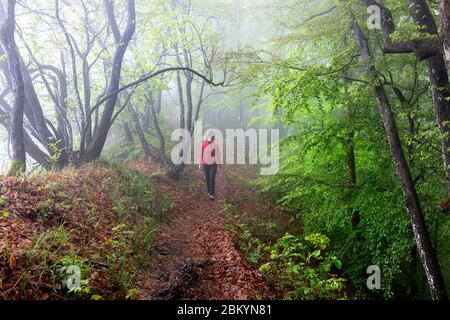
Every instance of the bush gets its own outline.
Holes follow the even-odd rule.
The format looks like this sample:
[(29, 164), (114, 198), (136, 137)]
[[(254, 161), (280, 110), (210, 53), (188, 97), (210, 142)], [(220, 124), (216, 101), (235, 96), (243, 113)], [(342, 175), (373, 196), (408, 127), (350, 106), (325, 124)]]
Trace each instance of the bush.
[(303, 241), (291, 234), (287, 234), (278, 240), (270, 249), (270, 261), (262, 265), (260, 269), (278, 288), (281, 291), (285, 292), (284, 299), (302, 300), (325, 299), (346, 299), (345, 286), (346, 280), (337, 274), (342, 268), (342, 262), (328, 250), (330, 240), (322, 234), (317, 233), (305, 237)]

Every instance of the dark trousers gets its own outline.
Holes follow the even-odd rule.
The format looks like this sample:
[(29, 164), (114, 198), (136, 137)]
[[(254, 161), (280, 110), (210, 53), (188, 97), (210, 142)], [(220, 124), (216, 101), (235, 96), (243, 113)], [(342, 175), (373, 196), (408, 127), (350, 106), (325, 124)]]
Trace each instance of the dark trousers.
[(215, 195), (215, 181), (217, 170), (217, 164), (213, 164), (211, 165), (203, 165), (204, 170), (205, 174), (207, 189), (209, 194), (211, 195)]

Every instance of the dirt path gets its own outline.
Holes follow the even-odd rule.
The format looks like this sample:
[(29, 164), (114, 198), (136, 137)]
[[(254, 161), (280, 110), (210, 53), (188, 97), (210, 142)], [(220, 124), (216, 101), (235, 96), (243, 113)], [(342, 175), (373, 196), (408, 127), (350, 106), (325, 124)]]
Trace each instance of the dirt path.
[(169, 222), (159, 231), (156, 240), (156, 254), (155, 263), (156, 267), (151, 274), (143, 275), (146, 279), (143, 296), (147, 299), (251, 299), (267, 297), (268, 289), (259, 271), (249, 266), (245, 259), (237, 249), (233, 238), (229, 231), (224, 228), (224, 218), (220, 202), (229, 186), (230, 180), (223, 172), (218, 174), (217, 187), (218, 200), (214, 201), (207, 201), (200, 173), (193, 176), (196, 186), (186, 186), (167, 180), (160, 184), (163, 190), (170, 193), (176, 205), (169, 218)]

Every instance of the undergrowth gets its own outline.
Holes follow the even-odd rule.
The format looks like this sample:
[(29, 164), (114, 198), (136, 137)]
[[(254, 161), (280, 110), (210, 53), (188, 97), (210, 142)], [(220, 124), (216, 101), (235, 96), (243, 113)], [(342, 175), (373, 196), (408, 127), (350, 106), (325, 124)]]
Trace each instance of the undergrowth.
[[(226, 226), (238, 239), (240, 249), (249, 263), (259, 269), (274, 288), (278, 298), (292, 300), (341, 299), (347, 299), (347, 281), (342, 275), (342, 261), (330, 251), (330, 239), (325, 235), (318, 233), (303, 237), (293, 235), (287, 232), (282, 236), (273, 241), (267, 239), (273, 239), (277, 232), (283, 226), (276, 226), (272, 228), (266, 228), (264, 240), (255, 235), (247, 224), (241, 221), (249, 219), (250, 214), (240, 214), (232, 204), (224, 202), (223, 209), (230, 221)], [(257, 220), (264, 226), (264, 221), (254, 215), (252, 220), (254, 229)]]
[[(0, 261), (2, 267), (1, 280), (6, 298), (27, 298), (80, 299), (132, 299), (140, 297), (137, 280), (142, 269), (151, 267), (151, 259), (154, 242), (154, 237), (159, 225), (173, 205), (169, 197), (158, 192), (152, 177), (121, 164), (103, 161), (76, 169), (72, 168), (56, 173), (51, 173), (30, 177), (24, 182), (37, 196), (26, 200), (22, 207), (8, 208), (8, 201), (2, 198), (0, 204), (5, 214), (1, 218), (5, 224), (12, 225), (21, 221), (20, 228), (34, 230), (33, 235), (19, 243), (12, 243), (13, 237), (8, 234), (3, 235), (4, 241)], [(70, 285), (69, 280), (74, 280), (78, 273), (80, 278), (75, 287)], [(24, 215), (23, 221), (14, 218)], [(15, 212), (12, 217), (8, 211)]]

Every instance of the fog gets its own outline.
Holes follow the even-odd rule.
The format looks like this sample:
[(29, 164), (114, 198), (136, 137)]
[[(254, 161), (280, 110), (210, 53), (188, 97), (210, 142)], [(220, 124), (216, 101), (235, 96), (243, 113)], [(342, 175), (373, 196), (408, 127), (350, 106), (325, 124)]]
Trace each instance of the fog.
[[(267, 125), (263, 119), (270, 119), (271, 111), (265, 99), (252, 97), (255, 90), (251, 79), (243, 77), (253, 58), (257, 61), (277, 57), (282, 60), (289, 47), (301, 45), (300, 43), (280, 43), (280, 39), (291, 34), (290, 27), (309, 15), (327, 6), (330, 1), (275, 1), (261, 0), (245, 1), (239, 0), (213, 1), (136, 1), (136, 28), (123, 59), (120, 85), (126, 84), (150, 72), (167, 67), (175, 66), (192, 68), (214, 82), (224, 81), (225, 86), (213, 86), (208, 84), (202, 89), (202, 80), (195, 76), (190, 89), (185, 88), (186, 84), (182, 83), (184, 107), (192, 109), (195, 117), (196, 105), (201, 101), (198, 119), (204, 121), (208, 127), (232, 128)], [(91, 132), (104, 111), (102, 106), (88, 119), (89, 109), (103, 96), (108, 84), (115, 49), (113, 24), (109, 21), (102, 1), (71, 0), (53, 1), (34, 0), (18, 3), (16, 9), (17, 26), (15, 36), (20, 55), (28, 71), (38, 101), (27, 96), (29, 107), (38, 102), (43, 113), (51, 134), (61, 129), (69, 155), (78, 151), (83, 127)], [(179, 126), (180, 118), (180, 90), (177, 85), (176, 72), (167, 72), (157, 79), (152, 79), (122, 93), (134, 95), (130, 103), (140, 117), (144, 115), (146, 101), (143, 97), (145, 90), (161, 88), (161, 124), (167, 133)], [(110, 149), (124, 138), (120, 128), (132, 120), (127, 105), (121, 110), (120, 101), (127, 99), (120, 95), (114, 112), (120, 111), (111, 127), (111, 131), (107, 136), (105, 151)], [(43, 134), (25, 111), (25, 129), (39, 149), (51, 157)], [(113, 12), (119, 33), (124, 32), (127, 25), (127, 2), (123, 0), (114, 2)], [(9, 165), (8, 135), (4, 125), (0, 130), (1, 137), (0, 152), (0, 169), (3, 173)], [(65, 79), (68, 88), (62, 89), (60, 72)], [(3, 75), (1, 83), (3, 89), (7, 89), (7, 80)], [(28, 154), (27, 159), (30, 164), (36, 162)], [(6, 95), (5, 101), (11, 103), (11, 95)], [(61, 90), (67, 91), (67, 98)]]

